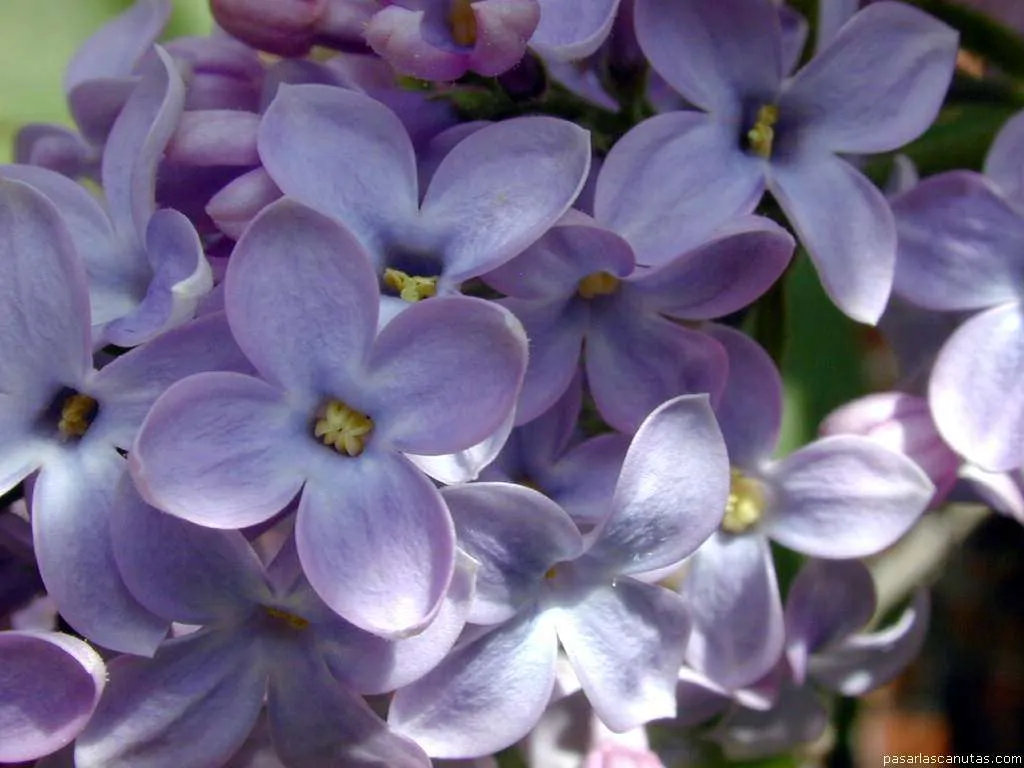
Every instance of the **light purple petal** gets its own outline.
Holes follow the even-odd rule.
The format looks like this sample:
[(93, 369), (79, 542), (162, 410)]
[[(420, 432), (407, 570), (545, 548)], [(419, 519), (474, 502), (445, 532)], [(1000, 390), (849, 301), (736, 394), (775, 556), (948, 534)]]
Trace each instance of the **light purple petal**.
[(646, 313), (627, 298), (616, 296), (615, 303), (602, 306), (593, 319), (591, 328), (586, 337), (586, 372), (591, 391), (601, 415), (607, 423), (622, 432), (633, 433), (650, 412), (667, 400), (682, 394), (708, 393), (715, 402), (726, 384), (727, 358), (724, 348), (710, 336), (684, 327), (654, 314)]
[(1008, 473), (995, 473), (987, 472), (973, 464), (964, 464), (959, 471), (960, 477), (995, 511), (1011, 517), (1024, 525), (1024, 491), (1019, 471)]
[(620, 470), (630, 442), (627, 436), (612, 432), (589, 439), (571, 449), (555, 464), (538, 475), (545, 493), (555, 500), (573, 519), (577, 525), (591, 528), (606, 519), (611, 512), (615, 489)]
[(818, 4), (818, 14), (817, 37), (815, 47), (816, 51), (822, 51), (834, 37), (841, 27), (858, 11), (862, 0), (824, 0)]
[(496, 305), (474, 297), (437, 297), (412, 305), (389, 323), (378, 337), (369, 363), (368, 412), (375, 420), (376, 437), (402, 451), (420, 454), (443, 454), (469, 448), (498, 430), (515, 404), (527, 362), (527, 340), (515, 316)]
[(468, 58), (469, 66), (472, 70), (484, 76), (496, 76), (506, 72), (518, 64), (523, 57), (529, 40), (539, 23), (540, 9), (536, 0), (478, 0), (472, 7), (477, 27), (477, 40)]
[[(374, 13), (365, 27), (365, 39), (370, 48), (399, 72), (422, 79), (437, 81), (455, 80), (465, 74), (469, 67), (467, 52), (431, 44), (422, 32), (426, 23), (424, 10), (407, 8), (397, 5), (390, 5), (381, 8)], [(431, 30), (443, 39), (443, 33)]]
[(655, 70), (691, 103), (709, 112), (720, 113), (725, 120), (735, 120), (740, 116), (744, 100), (749, 98), (772, 99), (777, 92), (782, 76), (781, 30), (777, 11), (772, 0), (637, 0), (635, 14), (636, 34), (641, 47)]
[(806, 43), (809, 30), (808, 22), (800, 12), (783, 2), (777, 5), (782, 37), (781, 43), (783, 74), (790, 75), (799, 63)]
[[(741, 150), (736, 126), (718, 121), (699, 112), (673, 112), (644, 120), (617, 142), (605, 159), (595, 190), (594, 215), (600, 223), (621, 235), (634, 247), (638, 264), (661, 265), (704, 241), (721, 225), (736, 216), (752, 212), (764, 192), (763, 163)], [(682, 7), (687, 3), (674, 3), (675, 7)]]
[(815, 154), (772, 165), (769, 187), (782, 207), (815, 265), (826, 291), (839, 308), (852, 319), (871, 324), (876, 323), (884, 310), (892, 287), (896, 260), (896, 231), (892, 213), (882, 193), (865, 177), (845, 161), (827, 154)]
[(1013, 303), (995, 307), (968, 320), (947, 341), (936, 360), (929, 383), (928, 400), (938, 430), (947, 443), (969, 461), (989, 471), (1007, 471), (1020, 467), (1024, 453), (1024, 393), (1018, 385), (1024, 372), (1024, 316), (1021, 304)]
[(187, 110), (182, 115), (174, 134), (168, 143), (165, 152), (165, 161), (201, 167), (212, 166), (256, 166), (261, 163), (257, 150), (257, 131), (261, 117), (254, 113), (230, 109)]
[(782, 422), (783, 391), (781, 377), (773, 361), (757, 342), (740, 332), (724, 325), (706, 325), (704, 331), (723, 345), (728, 355), (729, 374), (725, 388), (715, 410), (728, 450), (730, 463), (737, 468), (754, 471), (770, 458), (777, 444)]
[(695, 551), (721, 522), (729, 490), (729, 469), (725, 446), (707, 396), (677, 397), (661, 405), (645, 419), (636, 434), (626, 455), (616, 487), (610, 515), (588, 556), (597, 558), (618, 573), (641, 573), (674, 564)]
[(960, 310), (977, 309), (1016, 299), (1020, 295), (1019, 287), (1024, 281), (1024, 216), (1000, 193), (991, 180), (973, 172), (954, 171), (929, 178), (893, 201), (899, 244), (894, 290), (917, 305), (936, 310)]
[(289, 766), (337, 766), (395, 768), (430, 768), (430, 760), (416, 744), (392, 734), (380, 718), (359, 696), (345, 688), (332, 677), (323, 661), (312, 646), (276, 654), (270, 672), (267, 702), (268, 717), (276, 754)]
[(638, 271), (630, 282), (649, 306), (668, 316), (686, 320), (702, 320), (721, 317), (747, 307), (767, 291), (786, 270), (795, 249), (795, 241), (785, 230), (767, 219), (751, 216), (737, 221), (709, 241), (653, 270)]
[(914, 524), (932, 497), (934, 486), (923, 471), (909, 459), (868, 439), (857, 436), (842, 435), (817, 440), (771, 466), (767, 471), (771, 501), (764, 518), (766, 535), (787, 547), (810, 556), (838, 559), (861, 557), (876, 553), (892, 544)]
[(501, 483), (475, 483), (445, 489), (441, 492), (452, 513), (460, 548), (479, 562), (476, 593), (469, 619), (473, 624), (497, 624), (511, 619), (527, 601), (539, 594), (545, 573), (558, 562), (575, 559), (583, 549), (583, 541), (571, 518), (556, 504), (537, 492), (517, 485)]
[(1018, 113), (1004, 124), (995, 138), (986, 155), (984, 166), (984, 173), (995, 182), (1006, 196), (1019, 204), (1024, 202), (1024, 113)]
[(619, 4), (619, 0), (576, 0), (570, 3), (563, 0), (539, 0), (541, 11), (540, 21), (530, 40), (530, 47), (542, 55), (561, 61), (578, 60), (593, 53), (607, 37), (611, 29)]
[(254, 604), (269, 597), (259, 558), (241, 533), (203, 528), (154, 509), (139, 496), (126, 474), (118, 486), (110, 518), (113, 553), (119, 568), (132, 594), (151, 611), (168, 620), (195, 625), (212, 624), (242, 618), (253, 609)]
[(241, 747), (256, 723), (266, 687), (266, 673), (251, 630), (201, 632), (167, 642), (152, 660), (123, 656), (109, 665), (110, 677), (103, 699), (87, 729), (77, 740), (74, 763), (80, 768), (139, 768), (143, 766), (188, 766), (196, 768), (218, 768)]
[(27, 403), (49, 396), (61, 386), (81, 385), (86, 372), (91, 369), (91, 348), (89, 310), (85, 271), (57, 210), (46, 197), (23, 183), (0, 179), (0, 268), (3, 274), (0, 289), (0, 391)]
[(813, 742), (820, 738), (829, 722), (829, 714), (812, 688), (786, 685), (772, 709), (764, 711), (747, 708), (733, 710), (723, 718), (713, 731), (712, 738), (723, 746), (726, 754), (732, 760), (747, 760), (776, 755)]
[(285, 198), (265, 208), (237, 244), (229, 260), (225, 292), (225, 306), (232, 333), (245, 354), (263, 376), (293, 391), (318, 395), (327, 393), (345, 397), (338, 389), (352, 388), (352, 381), (362, 376), (377, 325), (378, 286), (366, 252), (342, 226), (309, 208)]
[(401, 455), (368, 451), (358, 457), (324, 462), (304, 488), (296, 522), (296, 543), (303, 568), (313, 588), (329, 606), (347, 620), (366, 631), (392, 638), (414, 634), (426, 626), (439, 611), (453, 574), (455, 558), (455, 532), (447, 507), (429, 480)]
[(876, 597), (874, 585), (870, 572), (857, 560), (842, 561), (811, 560), (803, 566), (792, 583), (787, 598), (785, 610), (786, 628), (786, 654), (795, 682), (803, 685), (809, 656), (820, 652), (829, 653), (828, 646), (845, 641), (847, 637), (866, 625), (876, 610)]
[(0, 691), (4, 692), (0, 706), (0, 761), (11, 763), (34, 760), (54, 752), (68, 744), (81, 732), (95, 708), (106, 683), (105, 669), (101, 657), (86, 643), (74, 637), (53, 633), (0, 631)]
[(282, 196), (282, 192), (273, 181), (265, 169), (261, 166), (242, 175), (230, 182), (211, 197), (206, 207), (206, 212), (222, 232), (232, 239), (238, 240), (255, 217), (261, 210)]
[(443, 485), (459, 484), (476, 480), (484, 469), (493, 463), (507, 442), (512, 431), (515, 413), (510, 411), (502, 425), (489, 436), (466, 449), (449, 454), (429, 455), (407, 453), (403, 454), (425, 474)]
[(364, 94), (322, 85), (282, 86), (265, 114), (259, 132), (259, 153), (266, 170), (284, 193), (341, 221), (374, 256), (382, 260), (384, 243), (381, 239), (392, 224), (411, 220), (417, 209), (418, 192), (414, 150), (405, 128), (393, 112)]
[(818, 55), (788, 83), (778, 103), (780, 114), (793, 113), (798, 116), (802, 140), (842, 153), (874, 153), (897, 149), (920, 135), (935, 120), (953, 75), (959, 41), (956, 31), (922, 11), (901, 2), (876, 2), (854, 16)]
[(675, 689), (691, 624), (684, 601), (676, 594), (666, 589), (621, 577), (609, 586), (602, 586), (556, 611), (558, 636), (590, 702), (603, 722), (615, 731), (624, 731), (656, 719), (676, 716)]
[(903, 671), (919, 652), (924, 642), (928, 627), (930, 612), (930, 601), (926, 589), (920, 589), (915, 594), (913, 601), (894, 625), (878, 632), (852, 636), (845, 643), (811, 658), (809, 674), (819, 683), (846, 696), (859, 696), (884, 684)]
[(302, 414), (293, 412), (282, 393), (258, 379), (235, 373), (201, 373), (178, 382), (157, 400), (142, 426), (130, 455), (130, 469), (141, 496), (154, 506), (191, 522), (218, 528), (239, 528), (263, 522), (284, 508), (302, 486), (310, 461), (325, 451), (313, 438)]
[(20, 127), (14, 138), (14, 161), (54, 171), (71, 179), (86, 175), (94, 175), (99, 161), (99, 156), (95, 149), (86, 142), (78, 132), (61, 126), (42, 123), (29, 123)]
[(116, 563), (111, 538), (111, 516), (116, 486), (127, 464), (110, 446), (82, 446), (53, 456), (40, 473), (33, 488), (32, 503), (34, 549), (47, 592), (57, 601), (62, 616), (80, 633), (98, 644), (114, 650), (148, 656), (154, 652), (167, 632), (168, 623), (144, 608), (126, 587)]
[(591, 156), (588, 132), (565, 120), (542, 116), (518, 118), (487, 126), (462, 140), (443, 160), (433, 175), (422, 205), (423, 222), (443, 243), (446, 280), (454, 284), (488, 271), (513, 258), (545, 233), (568, 209), (578, 195), (587, 176)]
[(79, 84), (68, 93), (67, 104), (73, 120), (80, 129), (85, 140), (91, 145), (97, 147), (97, 159), (102, 166), (102, 150), (109, 137), (113, 126), (138, 83), (139, 76), (126, 76), (88, 80)]
[(526, 735), (542, 716), (554, 685), (558, 641), (552, 618), (549, 614), (536, 615), (531, 609), (472, 643), (455, 650), (440, 666), (419, 681), (398, 691), (392, 701), (388, 721), (395, 733), (414, 739), (431, 757), (466, 758), (492, 754), (512, 744)]
[(769, 544), (766, 538), (755, 533), (735, 536), (716, 532), (694, 554), (681, 591), (692, 611), (693, 625), (687, 649), (687, 662), (726, 689), (739, 689), (758, 681), (777, 664), (782, 655), (785, 632), (782, 603)]

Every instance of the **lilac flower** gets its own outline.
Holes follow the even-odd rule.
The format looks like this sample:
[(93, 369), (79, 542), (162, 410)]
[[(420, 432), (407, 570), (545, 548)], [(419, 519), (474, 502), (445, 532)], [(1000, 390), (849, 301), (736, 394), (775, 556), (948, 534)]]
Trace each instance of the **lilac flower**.
[(598, 49), (610, 33), (621, 0), (537, 0), (540, 7), (540, 21), (530, 40), (530, 47), (545, 57), (560, 61), (570, 61), (584, 58)]
[(79, 49), (68, 64), (64, 78), (64, 89), (71, 114), (81, 134), (60, 126), (44, 124), (29, 124), (19, 131), (16, 141), (15, 154), (17, 162), (41, 166), (71, 177), (94, 174), (99, 168), (100, 158), (114, 122), (139, 80), (138, 67), (166, 25), (172, 9), (170, 0), (137, 0), (134, 4), (91, 36)]
[(98, 342), (133, 347), (192, 317), (199, 298), (209, 291), (213, 281), (197, 233), (184, 215), (173, 209), (155, 210), (156, 167), (181, 114), (185, 88), (169, 56), (157, 47), (154, 54), (144, 65), (141, 78), (111, 129), (109, 147), (103, 155), (102, 174), (106, 211), (84, 187), (54, 173), (31, 166), (0, 166), (0, 176), (27, 182), (51, 199), (63, 216), (88, 273), (93, 324)]
[(536, 28), (541, 15), (538, 0), (382, 0), (383, 7), (373, 15), (366, 26), (365, 37), (367, 44), (401, 73), (429, 80), (454, 80), (470, 70), (485, 76), (495, 76), (512, 68), (523, 57), (528, 41)]
[(692, 557), (681, 591), (692, 607), (694, 624), (687, 652), (687, 663), (729, 691), (748, 686), (773, 670), (783, 649), (784, 633), (782, 607), (769, 545), (770, 539), (798, 552), (821, 558), (844, 559), (872, 555), (896, 541), (916, 521), (933, 495), (934, 485), (913, 461), (862, 436), (842, 435), (820, 439), (780, 460), (770, 459), (779, 433), (781, 410), (781, 382), (767, 354), (745, 336), (722, 326), (708, 330), (729, 352), (729, 380), (716, 410), (729, 452), (732, 469), (731, 492), (722, 526)]
[(96, 707), (106, 683), (106, 669), (100, 656), (85, 642), (65, 634), (46, 632), (0, 631), (0, 762), (11, 763), (34, 760), (52, 753), (68, 744), (82, 731)]
[(148, 415), (130, 457), (133, 475), (144, 498), (167, 512), (206, 526), (236, 528), (262, 523), (279, 512), (301, 491), (296, 527), (297, 548), (310, 583), (331, 607), (361, 628), (388, 636), (420, 631), (436, 614), (455, 567), (454, 530), (445, 504), (433, 485), (402, 453), (443, 454), (468, 448), (496, 431), (512, 410), (525, 366), (526, 340), (512, 317), (498, 307), (478, 299), (452, 297), (413, 304), (377, 334), (379, 301), (375, 270), (356, 240), (335, 222), (286, 198), (268, 207), (245, 233), (229, 260), (224, 302), (234, 338), (263, 378), (228, 373), (189, 377), (163, 395)]
[[(881, 193), (837, 153), (875, 153), (897, 148), (919, 135), (935, 118), (952, 75), (957, 47), (956, 33), (916, 9), (899, 3), (876, 3), (855, 16), (816, 58), (789, 80), (783, 80), (782, 44), (778, 13), (771, 0), (637, 0), (636, 33), (655, 70), (700, 111), (663, 114), (640, 124), (618, 143), (607, 159), (594, 210), (597, 218), (631, 240), (642, 263), (658, 264), (681, 251), (679, 232), (658, 224), (704, 217), (709, 231), (738, 213), (752, 211), (767, 186), (779, 202), (819, 270), (825, 289), (844, 312), (861, 321), (876, 322), (891, 289), (895, 258), (895, 231), (890, 210)], [(657, 190), (639, 207), (629, 201), (639, 184)], [(684, 183), (673, 177), (689, 164)]]
[(365, 50), (363, 34), (366, 25), (378, 6), (377, 0), (211, 0), (210, 9), (218, 25), (232, 35), (254, 47), (284, 57), (301, 57), (306, 55), (314, 45), (324, 45), (345, 50)]
[(524, 736), (538, 721), (552, 693), (559, 644), (564, 649), (592, 705), (605, 724), (619, 732), (676, 712), (674, 689), (689, 624), (683, 602), (671, 592), (633, 577), (679, 561), (700, 544), (720, 520), (727, 490), (723, 446), (706, 396), (684, 396), (665, 403), (649, 416), (633, 439), (613, 494), (611, 512), (585, 541), (571, 520), (557, 505), (529, 489), (505, 484), (471, 484), (442, 490), (455, 518), (461, 546), (480, 563), (476, 598), (468, 620), (488, 626), (466, 637), (437, 669), (397, 693), (388, 719), (397, 732), (415, 739), (433, 757), (468, 757), (493, 752)]
[(705, 242), (673, 258), (656, 269), (637, 269), (628, 243), (579, 212), (571, 211), (548, 233), (519, 256), (485, 276), (487, 282), (511, 297), (501, 302), (521, 320), (531, 341), (531, 356), (517, 413), (517, 423), (530, 421), (549, 408), (567, 388), (583, 351), (590, 390), (605, 422), (624, 432), (631, 433), (657, 404), (679, 394), (709, 392), (715, 399), (725, 382), (725, 353), (712, 338), (667, 319), (700, 320), (722, 316), (743, 308), (769, 288), (787, 266), (795, 245), (791, 237), (773, 222), (757, 217), (741, 218)]
[[(357, 693), (387, 691), (421, 676), (443, 657), (462, 629), (472, 591), (472, 571), (460, 566), (439, 618), (421, 636), (396, 643), (362, 632), (341, 620), (314, 593), (302, 576), (290, 539), (265, 570), (241, 533), (200, 528), (148, 507), (127, 481), (120, 486), (115, 518), (117, 560), (137, 597), (159, 616), (201, 627), (197, 631), (166, 642), (151, 660), (123, 657), (112, 662), (109, 687), (90, 726), (78, 740), (75, 763), (82, 768), (151, 765), (215, 766), (227, 760), (250, 735), (266, 696), (269, 727), (279, 758), (291, 766), (367, 764), (426, 767), (430, 764), (417, 746), (392, 735)], [(174, 695), (174, 706), (167, 706), (167, 696)]]
[(459, 143), (442, 161), (420, 203), (415, 154), (406, 131), (392, 112), (367, 96), (330, 87), (309, 85), (281, 88), (260, 127), (259, 152), (267, 172), (284, 193), (342, 222), (368, 251), (388, 289), (409, 299), (454, 292), (462, 282), (503, 264), (537, 239), (568, 209), (585, 181), (590, 161), (588, 134), (571, 123), (547, 117), (519, 118), (483, 128)]

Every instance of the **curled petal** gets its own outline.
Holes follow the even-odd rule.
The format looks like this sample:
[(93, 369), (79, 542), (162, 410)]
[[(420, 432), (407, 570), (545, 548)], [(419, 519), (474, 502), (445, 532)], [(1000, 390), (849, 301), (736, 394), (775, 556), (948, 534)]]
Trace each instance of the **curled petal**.
[(577, 0), (573, 2), (560, 2), (556, 0), (539, 0), (541, 11), (540, 21), (530, 40), (530, 47), (542, 55), (560, 61), (580, 60), (597, 50), (611, 30), (619, 4), (619, 0)]

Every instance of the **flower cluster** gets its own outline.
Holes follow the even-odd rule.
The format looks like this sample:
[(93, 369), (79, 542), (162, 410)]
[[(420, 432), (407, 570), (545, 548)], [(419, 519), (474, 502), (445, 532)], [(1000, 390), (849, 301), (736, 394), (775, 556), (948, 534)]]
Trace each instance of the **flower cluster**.
[[(889, 199), (863, 172), (862, 156), (900, 149), (934, 121), (953, 75), (958, 33), (910, 5), (886, 1), (822, 14), (813, 57), (803, 55), (809, 27), (795, 9), (766, 0), (211, 0), (217, 33), (159, 43), (171, 0), (139, 0), (83, 45), (68, 67), (64, 85), (76, 128), (27, 125), (17, 138), (17, 163), (0, 167), (0, 617), (12, 629), (0, 633), (0, 763), (55, 756), (81, 768), (431, 766), (431, 759), (483, 760), (519, 742), (532, 765), (662, 765), (645, 736), (648, 724), (713, 739), (734, 755), (772, 754), (818, 738), (827, 723), (825, 692), (859, 695), (896, 675), (918, 651), (927, 627), (928, 593), (918, 590), (896, 624), (877, 630), (874, 583), (859, 559), (884, 551), (948, 495), (959, 473), (999, 508), (1023, 516), (1024, 326), (1019, 291), (1024, 251), (1024, 118), (1010, 122), (991, 150), (985, 176), (964, 172), (907, 182)], [(823, 438), (778, 458), (784, 386), (772, 357), (737, 324), (788, 270), (798, 244), (810, 255), (827, 293), (850, 318), (882, 325), (915, 373), (904, 391), (852, 403), (823, 424)], [(947, 339), (923, 341), (917, 318), (925, 309), (974, 313)], [(773, 551), (806, 555), (802, 570), (782, 590)], [(44, 589), (61, 621), (29, 619), (20, 610)], [(568, 731), (583, 731), (578, 750), (565, 754)]]

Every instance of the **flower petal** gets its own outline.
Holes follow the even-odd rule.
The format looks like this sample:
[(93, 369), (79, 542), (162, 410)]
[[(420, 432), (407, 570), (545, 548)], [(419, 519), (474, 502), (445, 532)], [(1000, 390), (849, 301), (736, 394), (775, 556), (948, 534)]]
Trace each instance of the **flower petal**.
[(886, 305), (893, 283), (896, 260), (896, 231), (892, 213), (882, 193), (865, 177), (844, 160), (825, 154), (795, 158), (789, 162), (773, 164), (768, 185), (786, 214), (815, 265), (827, 293), (842, 311), (855, 320), (872, 324), (877, 322)]
[(774, 464), (766, 471), (771, 500), (764, 519), (766, 535), (787, 547), (811, 556), (838, 559), (861, 557), (877, 553), (892, 544), (915, 523), (934, 493), (934, 486), (923, 471), (909, 459), (866, 438), (847, 434), (817, 440)]
[(607, 37), (612, 27), (620, 0), (577, 0), (570, 2), (555, 0), (539, 0), (541, 11), (540, 21), (530, 40), (530, 47), (542, 55), (560, 61), (570, 61), (582, 59), (595, 51)]
[(690, 623), (684, 600), (667, 589), (620, 577), (612, 585), (599, 587), (557, 611), (558, 636), (591, 704), (602, 721), (614, 731), (625, 731), (655, 719), (676, 716), (676, 679), (682, 664)]
[(653, 570), (677, 563), (697, 549), (721, 523), (729, 491), (729, 469), (725, 446), (707, 396), (680, 396), (661, 405), (647, 417), (637, 432), (626, 455), (615, 491), (611, 513), (588, 557), (597, 558), (615, 572), (633, 574)]
[(935, 120), (953, 75), (958, 47), (958, 32), (922, 11), (904, 3), (876, 2), (855, 15), (815, 57), (789, 81), (779, 101), (780, 114), (795, 113), (800, 121), (801, 139), (841, 153), (875, 153), (897, 149), (920, 135)]
[(403, 457), (390, 453), (368, 451), (357, 457), (322, 463), (303, 491), (296, 520), (296, 543), (304, 571), (319, 596), (341, 616), (363, 630), (391, 638), (413, 635), (429, 624), (439, 610), (453, 575), (455, 559), (455, 532), (447, 507), (430, 481)]
[(1019, 204), (1024, 202), (1024, 113), (1018, 113), (1004, 124), (991, 145), (985, 158), (984, 173), (996, 183), (1005, 195)]

